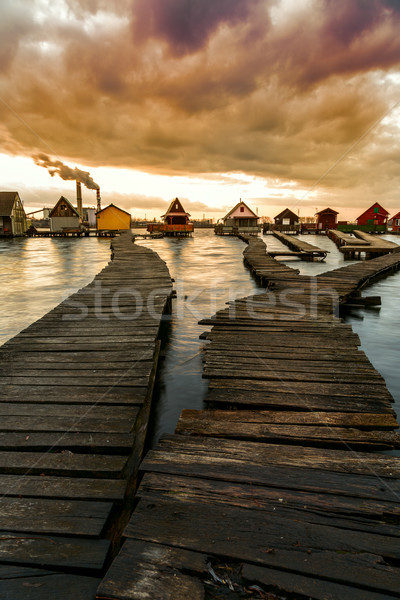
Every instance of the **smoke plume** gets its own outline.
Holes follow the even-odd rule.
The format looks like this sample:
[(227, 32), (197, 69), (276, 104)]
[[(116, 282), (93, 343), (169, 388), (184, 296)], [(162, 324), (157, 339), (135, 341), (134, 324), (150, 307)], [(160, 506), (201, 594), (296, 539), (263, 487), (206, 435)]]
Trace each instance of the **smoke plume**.
[(93, 179), (88, 172), (81, 170), (76, 167), (73, 169), (59, 161), (52, 161), (46, 154), (39, 154), (34, 157), (35, 163), (39, 166), (45, 167), (53, 178), (54, 175), (59, 175), (64, 180), (74, 180), (79, 181), (85, 185), (89, 189), (99, 189), (100, 187)]

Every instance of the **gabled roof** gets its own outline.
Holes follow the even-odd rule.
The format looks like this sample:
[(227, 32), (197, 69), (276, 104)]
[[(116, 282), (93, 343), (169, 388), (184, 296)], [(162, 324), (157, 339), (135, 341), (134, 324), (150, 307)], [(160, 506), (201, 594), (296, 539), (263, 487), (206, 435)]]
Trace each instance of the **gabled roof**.
[(400, 211), (392, 217), (391, 216), (391, 220), (396, 219), (400, 219)]
[(61, 202), (63, 202), (67, 204), (70, 208), (76, 215), (78, 217), (80, 216), (78, 212), (73, 206), (67, 198), (63, 196), (61, 196), (49, 214), (49, 218), (50, 218), (54, 215), (53, 214)]
[(314, 214), (319, 215), (327, 213), (336, 214), (336, 215), (340, 213), (339, 212), (334, 210), (335, 209), (327, 208), (325, 209), (324, 209)]
[(389, 212), (384, 209), (378, 202), (376, 202), (365, 211), (358, 217), (357, 216), (357, 220), (364, 216), (365, 214), (369, 212), (372, 208), (379, 207), (380, 211), (379, 213), (375, 213), (384, 216), (389, 216)]
[(230, 215), (236, 211), (241, 205), (247, 208), (247, 209), (254, 217), (258, 219), (259, 218), (257, 214), (251, 209), (250, 209), (246, 203), (240, 200), (223, 218), (223, 220), (227, 219)]
[(294, 218), (297, 222), (299, 219), (299, 217), (294, 212), (287, 208), (280, 213), (276, 216), (274, 217), (275, 221), (276, 219), (287, 218)]
[(18, 192), (0, 192), (0, 216), (10, 216), (13, 209), (16, 197), (20, 197), (19, 196)]
[(128, 212), (122, 209), (111, 203), (107, 206), (98, 211), (96, 211), (96, 215), (97, 215), (106, 210), (112, 207), (130, 216), (131, 218), (131, 214)]
[(168, 209), (165, 214), (160, 217), (163, 218), (170, 214), (172, 214), (176, 216), (190, 216), (190, 214), (186, 212), (178, 198), (175, 198), (170, 204)]

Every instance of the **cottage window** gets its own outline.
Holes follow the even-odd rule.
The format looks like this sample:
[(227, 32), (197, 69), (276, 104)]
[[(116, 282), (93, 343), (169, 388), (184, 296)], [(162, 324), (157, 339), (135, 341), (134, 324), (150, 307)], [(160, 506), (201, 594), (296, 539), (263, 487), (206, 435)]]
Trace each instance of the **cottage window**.
[(375, 215), (377, 213), (379, 213), (379, 207), (375, 207), (374, 210)]
[(400, 226), (400, 219), (396, 219), (395, 221), (395, 225), (398, 226)]
[(244, 212), (244, 208), (242, 205), (240, 208), (240, 212)]
[(175, 208), (177, 211), (178, 209), (178, 203), (176, 203)]
[(285, 225), (290, 225), (290, 219), (288, 218), (283, 218), (282, 220), (282, 224)]

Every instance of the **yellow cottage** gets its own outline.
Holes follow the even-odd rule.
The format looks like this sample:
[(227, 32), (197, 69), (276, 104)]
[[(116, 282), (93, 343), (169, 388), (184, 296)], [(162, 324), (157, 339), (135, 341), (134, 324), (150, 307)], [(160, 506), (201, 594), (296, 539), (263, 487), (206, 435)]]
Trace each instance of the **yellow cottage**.
[(97, 231), (108, 231), (127, 230), (131, 229), (131, 214), (125, 211), (112, 204), (111, 204), (96, 213)]

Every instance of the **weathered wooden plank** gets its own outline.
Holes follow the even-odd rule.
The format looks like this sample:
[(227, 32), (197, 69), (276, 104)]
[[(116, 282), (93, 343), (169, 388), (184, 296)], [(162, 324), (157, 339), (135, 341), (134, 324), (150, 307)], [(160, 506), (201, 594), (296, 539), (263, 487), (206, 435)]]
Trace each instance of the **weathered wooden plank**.
[(147, 394), (147, 387), (123, 387), (119, 386), (107, 387), (92, 385), (87, 387), (67, 386), (60, 386), (55, 389), (45, 385), (36, 385), (32, 383), (28, 387), (24, 385), (8, 385), (1, 389), (0, 402), (18, 402), (25, 403), (30, 402), (34, 403), (87, 404), (92, 405), (94, 400), (98, 403), (103, 405), (126, 404), (130, 405), (141, 404), (145, 401)]
[(153, 598), (159, 600), (204, 600), (204, 587), (198, 579), (187, 573), (197, 572), (206, 575), (208, 571), (207, 566), (207, 557), (198, 553), (162, 545), (145, 543), (132, 540), (126, 540), (117, 558), (113, 563), (99, 587), (97, 597), (102, 598), (132, 600), (140, 600)]
[(268, 444), (238, 440), (230, 440), (207, 437), (167, 435), (160, 439), (160, 447), (166, 451), (192, 453), (198, 456), (206, 456), (210, 460), (214, 454), (219, 455), (223, 454), (227, 458), (243, 460), (248, 460), (251, 456), (251, 462), (266, 465), (285, 465), (295, 467), (301, 467), (350, 473), (373, 474), (380, 477), (400, 478), (400, 458), (395, 456), (375, 453), (359, 453), (340, 450), (273, 444)]
[(48, 432), (43, 430), (35, 431), (31, 428), (18, 431), (14, 431), (0, 432), (0, 450), (46, 451), (50, 450), (59, 452), (65, 450), (71, 451), (75, 453), (84, 452), (88, 452), (100, 454), (114, 454), (125, 455), (129, 454), (133, 446), (135, 437), (134, 434), (117, 434), (108, 432), (104, 433), (93, 432), (81, 433), (82, 429), (74, 432), (70, 429), (66, 431), (61, 430)]
[(125, 419), (118, 417), (114, 418), (111, 416), (99, 418), (92, 416), (69, 417), (37, 416), (30, 417), (24, 416), (6, 416), (4, 414), (0, 420), (0, 431), (27, 431), (31, 432), (36, 431), (67, 432), (109, 432), (110, 434), (117, 433), (130, 433), (134, 426), (139, 409), (138, 408), (136, 414)]
[(98, 388), (99, 392), (104, 388), (116, 385), (120, 387), (146, 387), (149, 378), (138, 376), (136, 377), (132, 374), (127, 373), (126, 375), (120, 375), (112, 376), (112, 374), (105, 374), (99, 377), (95, 376), (90, 380), (72, 377), (62, 377), (48, 376), (50, 377), (37, 376), (33, 378), (21, 376), (22, 375), (3, 376), (0, 386), (0, 391), (6, 391), (7, 387), (11, 385), (28, 386), (34, 385), (38, 386), (63, 387), (61, 386), (81, 387), (93, 387), (98, 382)]
[(244, 564), (242, 570), (242, 576), (248, 585), (255, 584), (266, 586), (268, 590), (272, 588), (278, 595), (290, 593), (307, 597), (317, 600), (388, 600), (388, 596), (385, 591), (381, 593), (342, 584), (309, 577), (284, 571), (247, 564)]
[(295, 519), (299, 521), (323, 524), (398, 537), (400, 533), (397, 527), (390, 524), (393, 516), (400, 516), (400, 508), (397, 504), (373, 500), (360, 502), (360, 498), (335, 494), (312, 492), (286, 489), (282, 486), (275, 488), (269, 486), (253, 485), (253, 482), (231, 482), (191, 476), (187, 477), (150, 472), (145, 474), (141, 482), (137, 495), (142, 498), (153, 499), (166, 498), (182, 499), (186, 502), (239, 506), (252, 510), (261, 510), (290, 519)]
[(38, 416), (59, 417), (63, 416), (74, 417), (87, 417), (99, 419), (106, 419), (110, 417), (124, 419), (122, 418), (134, 419), (139, 411), (138, 407), (134, 406), (110, 406), (98, 405), (94, 401), (91, 405), (65, 404), (61, 405), (51, 404), (38, 404), (10, 402), (0, 403), (0, 416), (7, 416), (15, 415), (37, 417)]
[(271, 408), (278, 410), (282, 409), (307, 411), (311, 410), (322, 411), (347, 412), (348, 414), (356, 412), (368, 413), (372, 412), (385, 414), (394, 414), (389, 399), (381, 399), (374, 395), (353, 397), (351, 399), (347, 396), (337, 396), (321, 395), (296, 391), (290, 386), (286, 392), (247, 390), (234, 389), (229, 385), (225, 389), (217, 387), (209, 391), (205, 401), (218, 406), (237, 406)]
[(114, 501), (122, 501), (125, 492), (126, 482), (121, 479), (99, 479), (79, 478), (61, 477), (41, 475), (41, 476), (26, 475), (22, 477), (18, 475), (6, 475), (2, 474), (0, 477), (0, 493), (2, 497), (8, 496), (50, 498), (85, 500), (100, 500), (105, 502)]
[(64, 574), (60, 572), (34, 568), (4, 566), (0, 568), (0, 591), (1, 597), (5, 600), (52, 600), (56, 598), (59, 600), (70, 600), (72, 597), (75, 600), (91, 600), (95, 597), (97, 588), (100, 582), (99, 577), (88, 577), (81, 575)]
[[(316, 384), (305, 381), (298, 381), (295, 388), (288, 383), (279, 381), (254, 381), (251, 379), (238, 379), (220, 378), (218, 379), (212, 379), (209, 384), (209, 388), (248, 390), (282, 393), (313, 394), (316, 390)], [(384, 385), (373, 383), (364, 385), (360, 383), (353, 385), (346, 383), (326, 383), (320, 382), (317, 387), (318, 395), (325, 395), (333, 397), (362, 397), (364, 393), (370, 396), (374, 395), (380, 399), (386, 399), (393, 401), (392, 397)]]
[[(386, 591), (397, 593), (399, 581), (399, 569), (384, 565), (383, 557), (396, 558), (399, 554), (398, 538), (342, 529), (330, 526), (299, 523), (255, 511), (234, 507), (188, 503), (183, 501), (159, 500), (150, 502), (143, 499), (139, 503), (124, 534), (134, 539), (180, 547), (189, 550), (219, 555), (246, 562), (285, 569), (289, 567), (292, 572), (326, 579), (377, 591)], [(366, 548), (375, 550), (373, 554), (367, 554)]]
[(353, 384), (357, 387), (359, 383), (370, 384), (386, 386), (383, 377), (372, 370), (364, 373), (348, 373), (344, 372), (339, 369), (326, 372), (322, 371), (309, 371), (302, 372), (298, 370), (279, 370), (274, 368), (272, 364), (264, 364), (263, 368), (256, 369), (254, 365), (248, 369), (230, 367), (222, 365), (214, 366), (205, 365), (203, 372), (203, 378), (222, 378), (225, 380), (250, 379), (254, 382), (259, 380), (264, 381), (273, 381), (277, 380), (281, 382), (289, 381), (294, 382), (319, 383), (320, 382)]
[[(400, 491), (400, 484), (399, 480), (360, 474), (356, 477), (351, 473), (319, 469), (317, 473), (312, 466), (298, 465), (281, 465), (253, 462), (250, 457), (232, 457), (228, 454), (214, 452), (209, 454), (199, 455), (189, 453), (157, 450), (149, 450), (141, 466), (141, 470), (146, 473), (150, 472), (168, 474), (176, 476), (194, 477), (231, 482), (247, 483), (277, 489), (280, 498), (290, 490), (307, 493), (307, 494), (343, 496), (358, 499), (373, 500), (375, 505), (384, 505), (388, 514), (398, 511), (398, 499)], [(362, 510), (364, 501), (358, 503), (358, 510)]]
[(68, 452), (57, 453), (23, 452), (13, 452), (0, 452), (0, 473), (20, 474), (24, 475), (28, 472), (32, 475), (40, 475), (43, 473), (47, 475), (61, 475), (85, 477), (119, 478), (127, 460), (127, 456), (114, 456), (82, 454), (75, 454)]
[(320, 412), (312, 411), (308, 412), (255, 410), (251, 411), (201, 410), (186, 409), (182, 411), (178, 424), (195, 421), (199, 423), (209, 424), (211, 421), (215, 422), (236, 423), (256, 423), (318, 425), (327, 425), (331, 427), (347, 427), (389, 429), (397, 429), (399, 426), (394, 415), (368, 413), (358, 414), (354, 414), (335, 412)]
[(110, 542), (103, 539), (99, 540), (46, 535), (46, 536), (20, 532), (3, 531), (0, 535), (0, 562), (8, 564), (15, 564), (45, 567), (67, 568), (82, 571), (87, 574), (87, 571), (99, 572), (103, 568), (110, 546)]
[(8, 497), (1, 497), (0, 502), (0, 529), (25, 532), (81, 536), (98, 537), (101, 533), (109, 516), (113, 503), (94, 501), (40, 499)]

